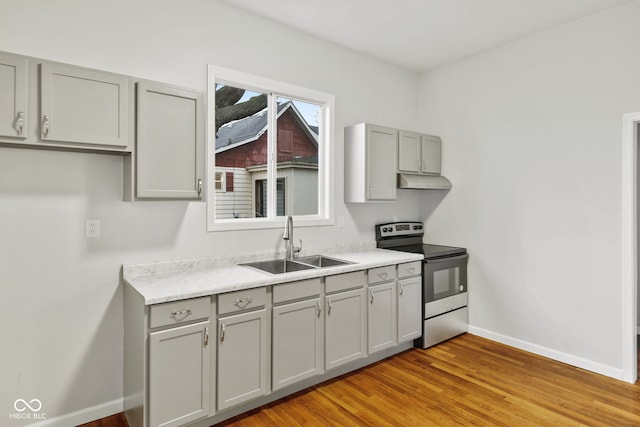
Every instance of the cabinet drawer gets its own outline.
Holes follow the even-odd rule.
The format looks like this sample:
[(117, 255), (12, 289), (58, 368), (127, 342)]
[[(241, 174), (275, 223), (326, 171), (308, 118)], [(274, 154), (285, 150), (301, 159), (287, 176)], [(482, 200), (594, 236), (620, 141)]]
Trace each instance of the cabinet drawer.
[(326, 293), (330, 293), (335, 292), (351, 289), (364, 287), (365, 283), (365, 271), (358, 271), (356, 272), (348, 273), (332, 276), (326, 277), (325, 282), (325, 287)]
[(178, 301), (154, 305), (150, 306), (150, 328), (166, 326), (170, 326), (190, 321), (209, 318), (210, 314), (210, 297), (197, 298)]
[(414, 262), (406, 263), (398, 265), (398, 278), (402, 278), (416, 276), (421, 275), (421, 269), (422, 261), (416, 261)]
[(273, 303), (275, 304), (287, 301), (295, 300), (319, 295), (321, 291), (321, 278), (313, 279), (277, 285), (273, 286)]
[(266, 290), (265, 286), (260, 288), (249, 289), (245, 290), (232, 292), (218, 295), (218, 313), (219, 315), (257, 308), (264, 306), (266, 302)]
[(395, 265), (390, 265), (392, 266), (387, 266), (375, 268), (368, 270), (368, 283), (371, 284), (383, 282), (395, 279), (396, 275), (395, 274)]

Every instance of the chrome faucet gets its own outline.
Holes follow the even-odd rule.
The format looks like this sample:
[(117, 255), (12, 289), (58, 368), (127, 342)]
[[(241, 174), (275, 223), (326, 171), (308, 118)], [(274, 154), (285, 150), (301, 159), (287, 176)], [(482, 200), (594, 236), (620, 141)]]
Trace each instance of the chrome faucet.
[(293, 260), (296, 253), (300, 252), (302, 248), (302, 241), (300, 238), (300, 246), (298, 247), (294, 246), (293, 241), (293, 219), (291, 215), (288, 215), (286, 219), (285, 228), (283, 238), (285, 240), (286, 252), (286, 259)]

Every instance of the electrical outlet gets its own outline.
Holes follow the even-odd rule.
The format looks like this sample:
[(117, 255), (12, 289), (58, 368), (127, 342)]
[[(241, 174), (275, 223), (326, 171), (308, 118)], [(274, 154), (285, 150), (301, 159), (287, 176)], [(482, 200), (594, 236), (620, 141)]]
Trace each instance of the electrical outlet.
[(98, 219), (87, 219), (85, 225), (85, 232), (86, 238), (96, 238), (100, 237), (100, 220)]

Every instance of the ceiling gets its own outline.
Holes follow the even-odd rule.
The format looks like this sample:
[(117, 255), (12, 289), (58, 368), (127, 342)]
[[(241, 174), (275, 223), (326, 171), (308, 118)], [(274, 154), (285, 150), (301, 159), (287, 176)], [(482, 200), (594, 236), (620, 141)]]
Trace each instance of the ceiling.
[(418, 72), (449, 62), (485, 51), (514, 40), (585, 16), (635, 0), (258, 0), (223, 0), (230, 4), (351, 49)]

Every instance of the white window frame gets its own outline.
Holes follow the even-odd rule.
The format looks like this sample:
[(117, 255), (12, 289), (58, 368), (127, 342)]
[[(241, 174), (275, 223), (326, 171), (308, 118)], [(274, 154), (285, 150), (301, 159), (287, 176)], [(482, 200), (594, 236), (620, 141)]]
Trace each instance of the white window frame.
[[(215, 170), (215, 89), (217, 83), (228, 84), (261, 93), (275, 94), (268, 97), (269, 116), (268, 129), (276, 129), (277, 97), (281, 97), (304, 101), (321, 105), (319, 125), (319, 134), (318, 205), (318, 213), (313, 215), (294, 215), (296, 227), (334, 225), (334, 113), (335, 97), (331, 94), (212, 65), (208, 65), (207, 80), (208, 97), (207, 156), (207, 178), (209, 183), (207, 187), (207, 231), (279, 228), (283, 227), (284, 217), (275, 217), (275, 197), (270, 198), (266, 218), (245, 218), (219, 219), (215, 218), (216, 209)], [(277, 137), (276, 132), (269, 131), (268, 136), (268, 194), (276, 195), (276, 186), (277, 172), (275, 150)]]

